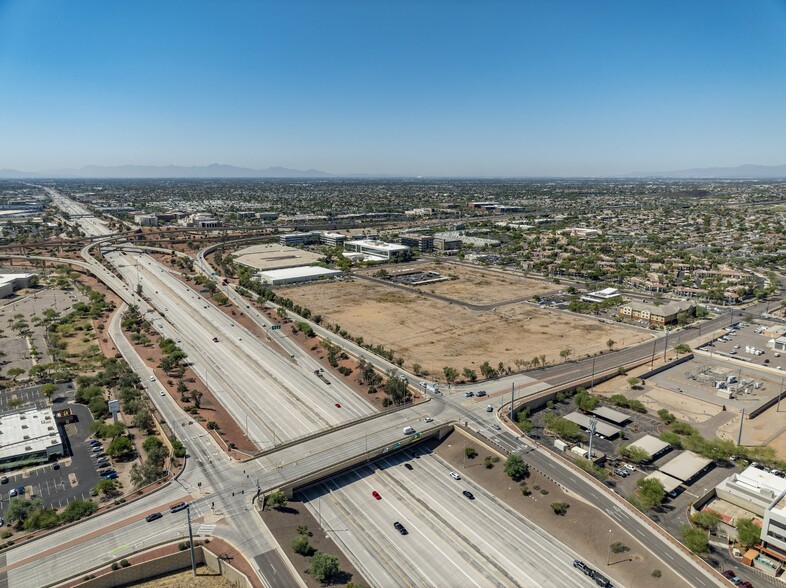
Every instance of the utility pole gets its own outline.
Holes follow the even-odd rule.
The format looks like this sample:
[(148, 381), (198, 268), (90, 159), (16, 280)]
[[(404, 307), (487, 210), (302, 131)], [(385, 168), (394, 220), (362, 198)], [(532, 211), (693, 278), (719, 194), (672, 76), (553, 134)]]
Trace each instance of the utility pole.
[(738, 433), (737, 444), (738, 446), (741, 445), (741, 439), (742, 433), (745, 414), (745, 408), (742, 408), (741, 416), (740, 425)]
[(187, 516), (189, 536), (189, 540), (191, 559), (192, 574), (196, 577), (196, 569), (195, 552), (194, 545), (190, 512), (190, 505), (188, 505), (186, 511), (187, 509)]
[(780, 403), (782, 398), (783, 392), (784, 382), (784, 378), (782, 378), (781, 383), (780, 390), (778, 396), (778, 402), (776, 412), (780, 412)]
[(588, 450), (590, 463), (593, 461), (592, 456), (592, 451), (593, 439), (597, 423), (597, 417), (591, 416), (589, 423), (589, 444)]
[(514, 412), (515, 390), (515, 382), (513, 382), (512, 385), (511, 398), (510, 419), (512, 422), (514, 419)]
[(609, 538), (607, 554), (607, 566), (611, 565), (610, 564), (611, 541), (612, 534), (612, 530), (610, 528), (609, 533)]
[(654, 358), (656, 353), (657, 339), (653, 341), (653, 347), (651, 359), (651, 367), (653, 367), (654, 363)]
[(666, 334), (664, 346), (663, 362), (665, 363), (667, 354), (668, 342), (669, 331), (670, 330), (666, 329)]

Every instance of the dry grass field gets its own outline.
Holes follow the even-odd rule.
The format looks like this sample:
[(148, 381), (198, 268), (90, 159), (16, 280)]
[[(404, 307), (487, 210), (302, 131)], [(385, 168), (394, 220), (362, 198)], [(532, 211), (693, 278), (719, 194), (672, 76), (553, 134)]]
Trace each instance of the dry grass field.
[[(362, 336), (366, 342), (383, 345), (405, 359), (407, 368), (416, 362), (433, 374), (441, 374), (443, 366), (451, 366), (459, 370), (468, 367), (476, 370), (486, 360), (496, 367), (500, 362), (513, 368), (515, 359), (531, 360), (535, 356), (545, 355), (549, 363), (561, 362), (559, 351), (570, 346), (577, 357), (607, 349), (606, 342), (612, 338), (619, 346), (632, 344), (648, 339), (646, 333), (562, 312), (536, 308), (528, 304), (511, 304), (483, 312), (470, 311), (461, 305), (434, 300), (418, 294), (363, 280), (355, 280), (281, 289), (280, 294), (324, 317), (324, 321), (339, 325), (355, 337)], [(448, 295), (457, 296), (460, 281), (425, 286), (434, 289), (444, 286), (455, 289)], [(494, 295), (490, 286), (482, 295), (487, 301)], [(490, 282), (496, 278), (486, 277)]]
[[(530, 298), (536, 294), (543, 295), (547, 293), (560, 291), (560, 286), (543, 281), (516, 276), (499, 270), (486, 270), (446, 262), (442, 263), (421, 263), (398, 266), (388, 270), (391, 274), (408, 269), (416, 269), (423, 272), (430, 271), (438, 272), (444, 276), (459, 278), (453, 280), (418, 286), (417, 289), (448, 297), (468, 304), (483, 305), (499, 303), (515, 299)], [(373, 269), (366, 272), (373, 275)]]

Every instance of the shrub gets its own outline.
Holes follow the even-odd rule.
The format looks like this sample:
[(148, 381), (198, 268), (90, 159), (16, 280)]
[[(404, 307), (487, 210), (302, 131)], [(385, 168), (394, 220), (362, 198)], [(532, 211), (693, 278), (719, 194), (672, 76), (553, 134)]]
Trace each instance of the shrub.
[(662, 573), (661, 570), (657, 569), (655, 569), (651, 572), (651, 576), (654, 578), (659, 579), (662, 577)]
[(555, 502), (550, 505), (555, 515), (560, 516), (564, 516), (567, 512), (570, 505), (565, 502)]
[(611, 551), (616, 554), (622, 553), (626, 552), (630, 550), (626, 545), (620, 542), (615, 542), (611, 544)]
[(117, 562), (113, 562), (111, 565), (111, 569), (114, 571), (118, 570), (120, 567), (118, 563)]
[(120, 566), (124, 568), (127, 567), (128, 567), (131, 565), (128, 561), (127, 559), (122, 559), (120, 562)]
[(465, 450), (465, 456), (470, 459), (474, 459), (478, 455), (476, 450), (474, 448), (470, 447), (466, 447)]

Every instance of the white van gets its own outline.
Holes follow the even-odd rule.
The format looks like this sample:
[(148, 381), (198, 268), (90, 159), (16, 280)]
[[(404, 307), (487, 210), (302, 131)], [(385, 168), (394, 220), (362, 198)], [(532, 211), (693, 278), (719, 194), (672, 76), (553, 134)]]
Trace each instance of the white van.
[(403, 434), (406, 435), (412, 434), (415, 433), (415, 429), (411, 426), (408, 426), (403, 428)]

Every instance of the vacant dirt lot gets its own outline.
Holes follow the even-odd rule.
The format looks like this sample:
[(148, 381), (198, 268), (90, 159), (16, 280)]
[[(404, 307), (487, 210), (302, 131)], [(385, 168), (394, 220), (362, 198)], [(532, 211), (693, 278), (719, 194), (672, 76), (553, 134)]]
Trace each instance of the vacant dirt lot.
[(441, 373), (444, 366), (449, 365), (459, 370), (468, 367), (476, 370), (486, 360), (496, 368), (500, 361), (513, 369), (515, 359), (529, 360), (544, 354), (549, 363), (561, 362), (559, 352), (568, 347), (573, 349), (574, 358), (608, 349), (606, 343), (610, 338), (617, 342), (617, 346), (633, 344), (648, 339), (646, 334), (615, 325), (601, 323), (596, 320), (521, 304), (508, 305), (484, 312), (471, 311), (459, 305), (444, 302), (364, 280), (355, 280), (283, 289), (280, 293), (323, 317), (324, 321), (339, 325), (354, 337), (362, 336), (367, 343), (381, 344), (404, 358), (408, 367), (415, 361), (433, 374)]
[[(536, 294), (541, 295), (561, 290), (559, 286), (542, 281), (516, 276), (499, 271), (479, 269), (445, 262), (446, 263), (421, 263), (397, 267), (388, 271), (392, 274), (408, 269), (416, 269), (423, 272), (434, 271), (446, 277), (458, 278), (450, 280), (414, 287), (420, 290), (444, 296), (470, 304), (482, 305), (499, 303), (514, 299), (530, 298)], [(376, 270), (368, 270), (370, 276)]]

